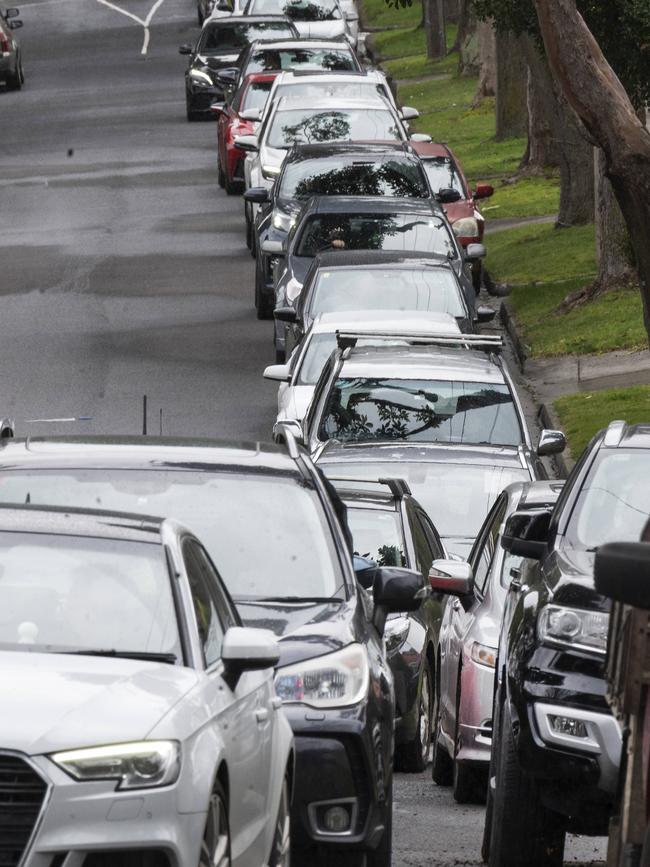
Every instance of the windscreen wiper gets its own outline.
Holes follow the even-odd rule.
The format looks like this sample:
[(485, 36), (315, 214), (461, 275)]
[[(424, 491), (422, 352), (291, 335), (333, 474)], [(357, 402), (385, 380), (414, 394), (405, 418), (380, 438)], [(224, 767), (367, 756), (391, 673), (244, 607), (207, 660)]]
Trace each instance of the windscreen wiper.
[(292, 596), (271, 596), (269, 597), (261, 597), (249, 599), (238, 599), (235, 597), (234, 601), (238, 604), (249, 604), (253, 605), (261, 603), (295, 603), (314, 604), (334, 602), (341, 602), (345, 601), (341, 597), (333, 596), (326, 597)]
[(56, 651), (60, 654), (82, 655), (121, 658), (159, 662), (174, 664), (177, 662), (177, 656), (172, 653), (160, 653), (141, 651), (135, 651), (111, 649), (81, 649), (77, 650)]

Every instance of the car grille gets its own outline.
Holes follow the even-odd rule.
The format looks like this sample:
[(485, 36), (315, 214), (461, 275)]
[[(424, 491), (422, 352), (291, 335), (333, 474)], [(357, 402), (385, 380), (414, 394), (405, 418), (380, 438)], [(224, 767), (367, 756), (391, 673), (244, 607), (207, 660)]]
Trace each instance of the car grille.
[(47, 790), (47, 785), (39, 775), (23, 760), (18, 757), (0, 753), (0, 867), (15, 867), (19, 864), (36, 824)]

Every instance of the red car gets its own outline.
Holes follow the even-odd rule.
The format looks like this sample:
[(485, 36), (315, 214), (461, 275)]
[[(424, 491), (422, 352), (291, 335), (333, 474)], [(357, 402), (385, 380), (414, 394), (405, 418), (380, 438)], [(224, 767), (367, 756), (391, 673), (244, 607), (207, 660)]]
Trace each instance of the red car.
[[(444, 143), (434, 143), (412, 142), (412, 147), (422, 159), (429, 182), (434, 194), (445, 191), (445, 201), (442, 206), (457, 237), (460, 244), (464, 247), (471, 243), (483, 243), (485, 221), (476, 204), (477, 200), (490, 197), (494, 191), (490, 184), (478, 184), (474, 193), (470, 188), (459, 163), (449, 148)], [(477, 292), (481, 289), (482, 265), (479, 260), (473, 267), (474, 286)], [(455, 201), (450, 201), (454, 196), (447, 191), (454, 191), (459, 195)]]
[(268, 97), (272, 83), (278, 72), (263, 72), (248, 75), (234, 95), (231, 102), (227, 104), (214, 104), (211, 110), (218, 115), (217, 135), (218, 143), (218, 181), (220, 186), (225, 187), (227, 194), (234, 194), (243, 191), (244, 187), (243, 165), (246, 153), (234, 145), (234, 137), (254, 133), (259, 117)]

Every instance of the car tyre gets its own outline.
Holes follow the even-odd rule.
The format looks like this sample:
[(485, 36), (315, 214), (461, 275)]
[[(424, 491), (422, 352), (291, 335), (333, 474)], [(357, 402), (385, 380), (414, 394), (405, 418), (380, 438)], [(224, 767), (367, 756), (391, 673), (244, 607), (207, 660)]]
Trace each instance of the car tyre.
[(290, 867), (291, 854), (290, 827), (290, 787), (288, 775), (285, 775), (281, 795), (276, 821), (274, 837), (271, 853), (268, 860), (268, 867)]
[(454, 759), (453, 772), (452, 794), (457, 804), (484, 804), (486, 799), (486, 784), (485, 773), (483, 769)]
[(453, 781), (453, 764), (452, 760), (442, 744), (440, 738), (441, 719), (439, 687), (436, 690), (433, 720), (432, 755), (432, 778), (435, 783), (440, 786), (450, 786)]
[(24, 81), (24, 73), (22, 64), (22, 60), (18, 58), (15, 71), (11, 76), (6, 79), (6, 85), (7, 89), (16, 91), (22, 88)]
[(220, 782), (216, 781), (209, 801), (205, 828), (201, 848), (200, 860), (198, 867), (231, 867), (231, 845), (228, 812), (227, 796)]
[(393, 783), (391, 778), (387, 795), (386, 812), (386, 820), (382, 837), (379, 844), (376, 849), (367, 853), (366, 858), (366, 867), (391, 867), (392, 861), (392, 829), (393, 807)]
[(223, 189), (226, 185), (226, 178), (224, 170), (222, 166), (221, 159), (218, 152), (217, 162), (218, 168), (217, 178), (219, 187)]
[(433, 705), (433, 678), (429, 661), (425, 659), (418, 698), (418, 719), (415, 736), (408, 742), (400, 745), (396, 750), (395, 763), (396, 769), (405, 772), (416, 773), (425, 770), (431, 751), (431, 740)]
[(501, 709), (500, 736), (495, 738), (496, 757), (494, 765), (496, 784), (490, 795), (491, 803), (489, 813), (490, 823), (489, 838), (488, 867), (519, 867), (524, 864), (528, 867), (560, 867), (563, 863), (565, 832), (561, 817), (546, 808), (542, 803), (539, 786), (520, 766), (515, 746), (509, 710), (506, 703)]
[(245, 202), (244, 209), (245, 213), (246, 229), (246, 244), (249, 249), (252, 249), (252, 244), (253, 228), (252, 219), (249, 206), (247, 202)]
[(268, 297), (264, 291), (264, 279), (260, 262), (258, 258), (255, 273), (255, 306), (258, 320), (267, 320), (273, 318), (274, 300)]
[(194, 109), (190, 97), (186, 93), (186, 116), (188, 122), (193, 122), (197, 121), (201, 118), (201, 114)]
[[(227, 171), (224, 171), (225, 185), (225, 190), (228, 195), (233, 195), (240, 194), (243, 190), (243, 184), (239, 181), (235, 181), (231, 179), (228, 175)], [(251, 244), (247, 245), (252, 249)]]

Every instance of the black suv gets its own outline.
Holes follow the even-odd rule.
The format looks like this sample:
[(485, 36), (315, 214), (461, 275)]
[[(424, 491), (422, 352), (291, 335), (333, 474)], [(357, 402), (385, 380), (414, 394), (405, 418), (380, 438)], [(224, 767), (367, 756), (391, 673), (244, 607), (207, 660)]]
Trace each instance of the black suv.
[[(331, 475), (330, 480), (347, 507), (348, 525), (352, 533), (355, 555), (372, 560), (376, 565), (412, 568), (421, 573), (424, 582), (428, 582), (432, 562), (447, 556), (437, 531), (427, 514), (412, 495), (407, 483), (400, 479), (359, 480)], [(431, 746), (431, 730), (434, 696), (434, 669), (442, 612), (442, 596), (437, 594), (424, 599), (417, 611), (393, 614), (386, 620), (385, 637), (387, 654), (395, 682), (396, 704), (396, 737), (395, 768), (403, 771), (420, 772), (425, 769)], [(370, 590), (362, 572), (357, 572), (358, 580)]]
[(513, 575), (506, 598), (498, 651), (494, 715), (494, 733), (483, 854), (491, 867), (552, 867), (562, 864), (565, 832), (605, 835), (616, 789), (621, 748), (621, 732), (606, 703), (604, 673), (610, 602), (595, 590), (593, 576), (595, 550), (607, 542), (638, 540), (650, 509), (650, 425), (627, 426), (624, 422), (613, 422), (590, 442), (570, 475), (554, 508), (515, 512), (508, 520), (502, 538), (503, 548), (526, 559)]
[(17, 440), (0, 437), (1, 502), (98, 508), (175, 518), (194, 532), (214, 559), (245, 624), (274, 630), (282, 650), (275, 685), (295, 735), (295, 767), (291, 824), (295, 864), (390, 867), (391, 855), (394, 690), (382, 637), (388, 613), (417, 609), (427, 592), (421, 574), (398, 568), (372, 568), (373, 598), (355, 580), (345, 509), (337, 493), (308, 457), (289, 440), (289, 452), (270, 446), (202, 440), (136, 437), (128, 438), (65, 438)]

